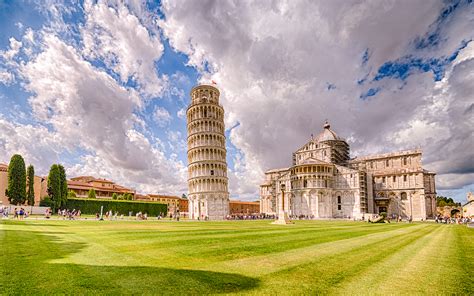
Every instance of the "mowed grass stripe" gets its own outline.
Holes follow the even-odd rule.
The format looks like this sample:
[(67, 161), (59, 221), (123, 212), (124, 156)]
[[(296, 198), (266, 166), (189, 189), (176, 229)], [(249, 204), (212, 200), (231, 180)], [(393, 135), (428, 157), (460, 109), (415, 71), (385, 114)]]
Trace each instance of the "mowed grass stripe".
[[(199, 266), (200, 264), (212, 262), (219, 262), (271, 253), (283, 252), (290, 249), (295, 249), (322, 243), (366, 235), (372, 232), (377, 232), (388, 231), (394, 227), (376, 227), (368, 228), (363, 231), (359, 230), (359, 227), (366, 228), (366, 224), (352, 224), (352, 227), (346, 227), (345, 231), (335, 232), (321, 229), (310, 233), (291, 232), (277, 235), (252, 237), (250, 240), (248, 237), (241, 237), (239, 232), (232, 238), (204, 240), (186, 240), (186, 236), (179, 244), (168, 243), (168, 241), (152, 237), (153, 233), (150, 233), (150, 240), (145, 245), (138, 243), (131, 238), (126, 240), (127, 244), (123, 246), (123, 241), (118, 240), (105, 237), (97, 237), (97, 241), (106, 240), (112, 241), (108, 244), (109, 251), (105, 252), (105, 258), (110, 253), (121, 253), (128, 259), (132, 257), (136, 258), (136, 264), (153, 265), (158, 261), (161, 266), (176, 265), (176, 257), (179, 257), (183, 261), (191, 264), (186, 267), (193, 266)], [(85, 261), (81, 258), (88, 258), (95, 261), (94, 256), (84, 256), (83, 251), (82, 254), (75, 254), (70, 262), (86, 264), (97, 264), (93, 261)], [(96, 249), (95, 244), (92, 244), (89, 248)], [(116, 244), (121, 245), (116, 248)]]
[[(275, 253), (265, 255), (222, 262), (206, 267), (215, 270), (232, 270), (236, 272), (241, 272), (255, 276), (260, 276), (309, 262), (337, 254), (343, 254), (351, 251), (357, 248), (366, 246), (386, 240), (405, 236), (422, 231), (427, 225), (413, 225), (409, 228), (395, 229), (389, 228), (386, 232), (368, 234), (364, 236), (349, 238), (318, 244), (303, 248), (292, 249), (285, 252)], [(258, 264), (253, 263), (258, 262)]]
[[(432, 281), (437, 281), (442, 280), (441, 277), (450, 276), (444, 274), (442, 269), (438, 269), (440, 265), (439, 256), (448, 255), (437, 247), (443, 243), (444, 239), (450, 239), (449, 235), (450, 231), (446, 228), (437, 227), (426, 235), (406, 246), (397, 250), (384, 259), (370, 266), (363, 273), (346, 280), (342, 283), (331, 288), (331, 293), (342, 295), (352, 294), (355, 290), (359, 294), (390, 294), (388, 295), (398, 294), (402, 289), (405, 293), (414, 294), (419, 294), (425, 291), (431, 294), (437, 291), (426, 290)], [(436, 274), (438, 278), (434, 279), (428, 275)], [(388, 275), (392, 280), (388, 282), (386, 281)], [(417, 281), (413, 285), (407, 284), (413, 281)], [(435, 270), (428, 270), (434, 266)], [(433, 258), (434, 260), (438, 264), (433, 264)], [(418, 289), (423, 286), (423, 290)], [(410, 290), (405, 289), (408, 286)]]
[[(430, 227), (423, 227), (415, 231), (403, 234), (398, 234), (381, 240), (358, 246), (341, 253), (339, 249), (333, 249), (333, 253), (327, 253), (323, 256), (315, 258), (308, 258), (306, 263), (281, 270), (261, 277), (264, 284), (260, 289), (271, 292), (285, 291), (285, 294), (315, 294), (328, 293), (334, 287), (355, 276), (362, 274), (374, 264), (388, 257), (401, 248), (405, 247), (433, 231)], [(285, 280), (290, 276), (297, 277), (298, 281), (289, 282)], [(353, 290), (351, 294), (357, 294), (357, 290)], [(251, 292), (258, 294), (258, 289)]]

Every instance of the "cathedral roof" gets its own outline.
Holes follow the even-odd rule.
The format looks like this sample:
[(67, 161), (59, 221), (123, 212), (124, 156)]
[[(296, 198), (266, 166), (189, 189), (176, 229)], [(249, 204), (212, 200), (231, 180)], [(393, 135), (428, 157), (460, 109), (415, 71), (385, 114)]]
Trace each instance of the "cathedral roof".
[(344, 141), (344, 139), (339, 137), (334, 131), (330, 129), (330, 126), (328, 122), (326, 121), (323, 127), (324, 129), (314, 140), (315, 142), (334, 141)]

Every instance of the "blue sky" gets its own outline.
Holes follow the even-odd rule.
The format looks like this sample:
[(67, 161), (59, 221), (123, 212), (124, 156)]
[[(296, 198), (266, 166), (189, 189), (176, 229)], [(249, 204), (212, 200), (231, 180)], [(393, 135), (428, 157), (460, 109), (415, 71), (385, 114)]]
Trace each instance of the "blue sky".
[(474, 48), (473, 43), (474, 13), (472, 1), (387, 1), (384, 6), (368, 2), (262, 1), (236, 3), (228, 1), (199, 1), (134, 3), (83, 1), (66, 2), (52, 1), (0, 1), (0, 162), (7, 162), (12, 153), (20, 153), (44, 175), (53, 162), (65, 163), (69, 176), (87, 174), (108, 178), (144, 193), (167, 193), (180, 194), (186, 192), (186, 131), (185, 114), (190, 89), (198, 83), (216, 80), (222, 93), (221, 101), (226, 110), (227, 142), (231, 197), (253, 200), (258, 198), (258, 185), (265, 170), (289, 165), (292, 152), (306, 142), (311, 134), (318, 134), (325, 119), (329, 119), (333, 128), (350, 143), (353, 156), (421, 147), (424, 152), (423, 164), (427, 169), (437, 172), (438, 191), (462, 201), (467, 191), (474, 191), (474, 155), (466, 147), (473, 147), (473, 94)]

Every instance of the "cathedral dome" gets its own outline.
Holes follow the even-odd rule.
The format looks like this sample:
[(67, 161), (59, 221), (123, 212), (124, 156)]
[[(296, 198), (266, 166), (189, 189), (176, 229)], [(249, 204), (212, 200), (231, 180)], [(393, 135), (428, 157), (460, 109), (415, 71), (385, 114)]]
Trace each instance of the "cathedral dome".
[(344, 141), (344, 139), (340, 138), (334, 131), (330, 129), (330, 126), (328, 122), (326, 121), (323, 127), (324, 128), (323, 132), (318, 135), (315, 140), (316, 142), (333, 141)]

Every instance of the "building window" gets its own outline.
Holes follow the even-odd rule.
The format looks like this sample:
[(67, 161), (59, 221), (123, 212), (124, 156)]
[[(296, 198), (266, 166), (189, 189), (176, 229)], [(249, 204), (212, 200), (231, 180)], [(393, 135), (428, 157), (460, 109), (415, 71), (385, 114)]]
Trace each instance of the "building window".
[(396, 176), (393, 176), (393, 182), (396, 182)]
[(307, 180), (304, 180), (303, 183), (303, 187), (306, 188), (307, 186)]
[(401, 194), (401, 200), (407, 200), (407, 193), (403, 192)]
[(341, 204), (338, 204), (338, 210), (341, 210), (342, 208)]
[(383, 184), (384, 183), (386, 182), (386, 178), (384, 176), (382, 179)]
[(212, 175), (214, 175), (214, 170), (211, 170), (210, 173)]
[(404, 182), (407, 182), (407, 175), (404, 175), (403, 178)]
[(386, 163), (386, 167), (390, 166), (389, 165), (389, 160), (387, 158)]
[(407, 165), (407, 157), (404, 157), (403, 160), (403, 164), (406, 165)]
[(338, 196), (337, 199), (337, 203), (340, 204), (341, 202), (341, 196)]

